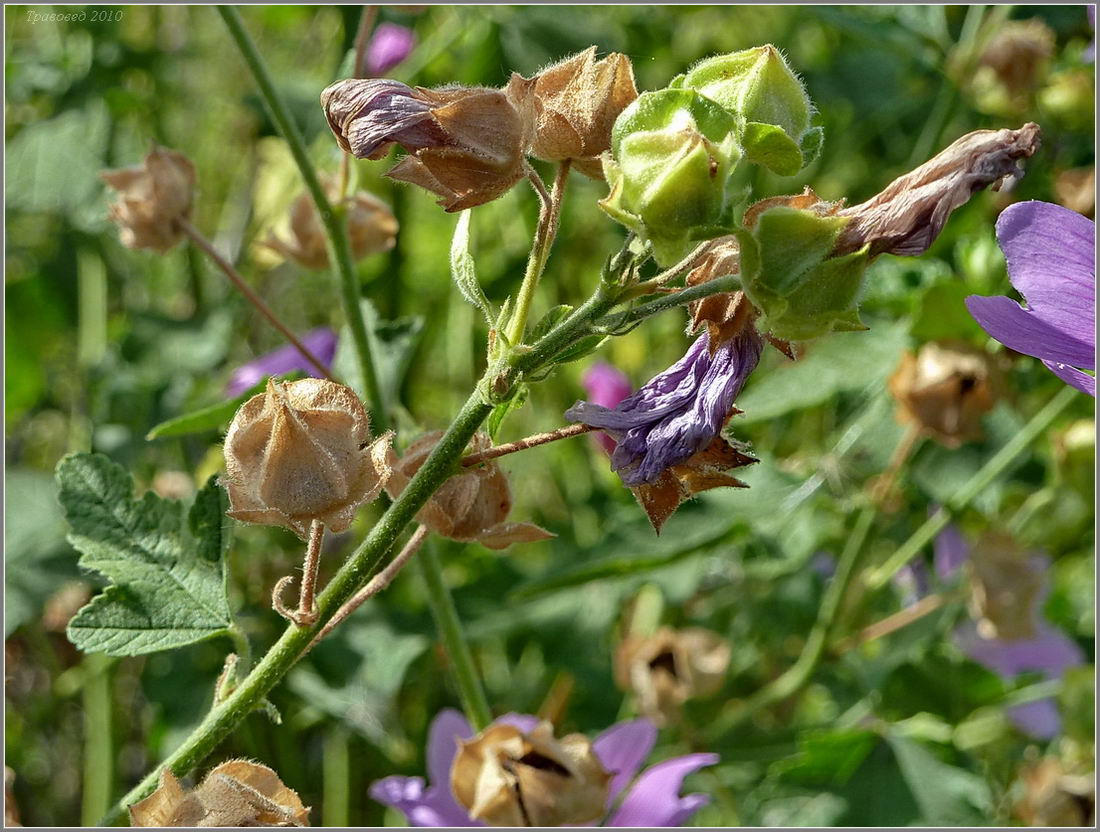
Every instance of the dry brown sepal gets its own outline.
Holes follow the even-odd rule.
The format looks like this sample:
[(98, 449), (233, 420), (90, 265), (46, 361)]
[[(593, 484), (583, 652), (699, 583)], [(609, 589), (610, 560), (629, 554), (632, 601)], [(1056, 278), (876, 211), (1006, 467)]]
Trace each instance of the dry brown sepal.
[(1095, 775), (1070, 775), (1065, 772), (1059, 759), (1047, 756), (1036, 764), (1026, 766), (1023, 771), (1024, 795), (1015, 805), (1016, 813), (1025, 826), (1038, 827), (1095, 827)]
[(201, 784), (193, 790), (186, 790), (168, 768), (161, 771), (159, 787), (149, 797), (129, 807), (131, 825), (137, 827), (296, 827), (309, 826), (309, 808), (305, 807), (295, 791), (284, 785), (276, 773), (268, 767), (245, 760), (233, 760), (221, 764), (209, 772)]
[(150, 249), (164, 254), (182, 240), (183, 234), (179, 221), (189, 219), (192, 208), (196, 176), (194, 166), (182, 153), (156, 146), (145, 158), (141, 165), (126, 168), (101, 171), (100, 176), (108, 186), (119, 192), (118, 200), (110, 205), (108, 216), (120, 228), (120, 239), (124, 246), (135, 249)]
[(371, 442), (368, 414), (351, 388), (326, 380), (310, 378), (283, 384), (269, 378), (266, 391), (250, 399), (240, 407), (227, 433), (224, 448), (231, 517), (249, 523), (284, 526), (306, 540), (311, 522), (316, 519), (336, 533), (348, 529), (358, 506), (377, 497), (389, 473), (385, 460), (391, 437), (389, 433)]
[(893, 181), (881, 192), (866, 202), (839, 211), (837, 215), (852, 218), (839, 235), (833, 254), (839, 256), (857, 251), (869, 244), (871, 257), (883, 253), (915, 256), (925, 252), (938, 235), (953, 210), (967, 202), (974, 192), (988, 186), (997, 191), (1007, 180), (1014, 180), (1021, 175), (1021, 160), (1031, 157), (1039, 147), (1040, 128), (1035, 123), (1028, 123), (1018, 129), (980, 130), (963, 136), (923, 165)]
[(1043, 570), (1008, 535), (998, 532), (988, 532), (975, 546), (967, 563), (971, 589), (971, 614), (977, 622), (977, 631), (982, 638), (1014, 641), (1037, 638), (1035, 611), (1044, 588)]
[[(747, 484), (727, 473), (730, 470), (756, 463), (758, 460), (739, 449), (718, 435), (705, 450), (700, 451), (682, 463), (668, 467), (655, 481), (631, 489), (658, 534), (664, 524), (682, 503), (700, 493), (717, 487), (730, 487), (747, 488)], [(735, 408), (730, 415), (740, 412)]]
[(16, 775), (13, 769), (5, 765), (4, 775), (5, 785), (4, 816), (4, 826), (9, 828), (14, 827), (21, 827), (20, 818), (17, 804), (14, 797), (13, 788)]
[(585, 824), (600, 818), (605, 812), (611, 774), (604, 769), (587, 738), (577, 733), (556, 740), (549, 722), (541, 722), (528, 734), (508, 724), (494, 724), (472, 739), (462, 742), (451, 769), (451, 788), (459, 803), (467, 809), (471, 817), (492, 826), (556, 826)]
[(529, 113), (533, 123), (528, 151), (538, 159), (557, 162), (572, 159), (577, 168), (592, 178), (604, 178), (598, 156), (610, 149), (612, 128), (618, 116), (638, 96), (631, 61), (622, 53), (613, 53), (600, 60), (596, 60), (597, 47), (593, 46), (543, 70), (530, 80), (514, 73), (506, 89), (521, 114)]
[(641, 713), (659, 725), (674, 720), (681, 707), (688, 699), (705, 697), (714, 694), (722, 687), (731, 657), (730, 644), (715, 632), (699, 628), (674, 629), (663, 627), (648, 637), (632, 635), (621, 641), (614, 658), (615, 679), (620, 688), (635, 694)]
[(888, 380), (888, 387), (898, 404), (896, 417), (899, 423), (914, 425), (946, 446), (954, 449), (965, 442), (982, 438), (981, 418), (995, 405), (1000, 393), (1000, 373), (992, 356), (963, 343), (944, 341), (927, 343), (915, 352), (905, 352), (898, 367)]
[[(479, 542), (490, 549), (503, 549), (515, 543), (532, 542), (552, 538), (553, 534), (533, 524), (505, 522), (513, 504), (506, 476), (495, 461), (488, 461), (469, 468), (447, 480), (432, 496), (417, 515), (417, 520), (441, 536), (464, 542)], [(385, 486), (387, 493), (394, 499), (402, 493), (443, 435), (443, 431), (434, 431), (416, 438), (399, 460), (391, 449), (386, 460), (391, 472)], [(480, 453), (493, 446), (488, 436), (478, 433), (472, 440), (466, 453)]]
[[(395, 246), (398, 223), (388, 206), (378, 198), (366, 192), (357, 192), (338, 203), (344, 211), (353, 256), (357, 261), (372, 254), (388, 251)], [(311, 196), (305, 191), (292, 202), (289, 217), (289, 239), (284, 240), (272, 232), (263, 244), (306, 268), (315, 269), (328, 269), (327, 235)], [(336, 199), (335, 190), (330, 188), (329, 199)]]

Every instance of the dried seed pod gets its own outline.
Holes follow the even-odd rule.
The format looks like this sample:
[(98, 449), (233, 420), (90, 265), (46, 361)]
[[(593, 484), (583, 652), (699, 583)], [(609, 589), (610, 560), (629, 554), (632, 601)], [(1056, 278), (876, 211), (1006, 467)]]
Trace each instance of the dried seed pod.
[(604, 769), (586, 736), (575, 734), (556, 740), (549, 722), (541, 722), (527, 734), (511, 724), (494, 724), (472, 739), (461, 743), (451, 769), (451, 789), (458, 801), (468, 810), (470, 817), (491, 826), (556, 826), (585, 824), (600, 818), (605, 812), (611, 774)]
[(1009, 98), (1017, 105), (1027, 106), (1028, 97), (1045, 75), (1046, 66), (1055, 48), (1056, 37), (1054, 31), (1041, 20), (1036, 18), (1025, 21), (1008, 21), (1000, 26), (979, 58), (979, 74), (984, 70), (989, 71), (1003, 87)]
[(958, 447), (963, 441), (980, 439), (982, 435), (981, 418), (996, 403), (999, 384), (999, 376), (992, 357), (965, 344), (945, 341), (927, 343), (916, 352), (905, 353), (900, 364), (888, 382), (888, 388), (898, 403), (897, 418), (900, 423), (915, 425), (948, 447)]
[(1046, 565), (1040, 556), (1030, 556), (1019, 548), (1012, 539), (1002, 533), (990, 532), (985, 535), (973, 549), (968, 564), (971, 587), (971, 612), (977, 623), (978, 634), (983, 638), (1016, 641), (1034, 638), (1038, 635), (1036, 611), (1045, 592), (1044, 577)]
[(276, 773), (268, 767), (244, 760), (231, 760), (211, 770), (201, 784), (192, 791), (185, 790), (167, 767), (161, 773), (159, 787), (148, 797), (130, 807), (131, 825), (137, 827), (264, 827), (309, 826), (309, 811), (295, 791), (284, 785)]
[(440, 196), (439, 204), (449, 212), (460, 211), (498, 198), (524, 176), (524, 151), (528, 131), (514, 105), (502, 91), (483, 88), (411, 88), (398, 82), (382, 79), (345, 79), (325, 89), (320, 99), (330, 126), (341, 147), (358, 158), (379, 159), (394, 142), (409, 152), (387, 175), (392, 178), (418, 185)]
[(319, 520), (336, 533), (348, 528), (358, 506), (377, 497), (388, 473), (384, 459), (391, 437), (388, 433), (371, 444), (368, 415), (352, 389), (328, 380), (310, 378), (284, 384), (269, 379), (267, 390), (242, 404), (225, 437), (226, 478), (231, 507), (228, 515), (244, 522), (285, 526), (305, 540), (312, 520)]
[(119, 199), (109, 207), (109, 218), (119, 226), (121, 242), (131, 249), (150, 249), (164, 254), (173, 247), (184, 237), (178, 221), (190, 217), (196, 176), (193, 163), (181, 153), (157, 146), (146, 157), (141, 165), (126, 168), (102, 171), (99, 175), (108, 186), (119, 192)]
[[(398, 223), (388, 206), (378, 198), (366, 192), (358, 192), (339, 203), (344, 207), (353, 257), (358, 260), (370, 255), (390, 250), (395, 245)], [(290, 210), (290, 240), (284, 240), (273, 233), (263, 244), (307, 268), (322, 269), (329, 267), (327, 236), (311, 196), (304, 192), (295, 199)], [(336, 199), (335, 189), (328, 189), (330, 199)]]
[[(495, 461), (487, 461), (450, 478), (436, 491), (417, 515), (419, 521), (441, 536), (464, 542), (479, 542), (488, 548), (503, 549), (514, 543), (536, 541), (551, 538), (552, 534), (534, 524), (505, 522), (513, 503), (506, 476)], [(443, 435), (440, 430), (423, 435), (413, 442), (400, 460), (390, 450), (387, 464), (392, 470), (384, 487), (393, 499), (400, 495)], [(483, 434), (477, 434), (471, 443), (470, 452), (477, 453), (491, 448), (491, 441)]]
[(1021, 773), (1025, 792), (1015, 807), (1018, 816), (1026, 827), (1095, 827), (1095, 777), (1092, 773), (1071, 775), (1066, 773), (1061, 762), (1056, 757), (1046, 757), (1037, 763), (1026, 765)]
[(506, 90), (523, 114), (529, 106), (534, 119), (529, 152), (537, 158), (549, 161), (578, 160), (578, 168), (594, 178), (602, 178), (602, 169), (596, 157), (610, 149), (612, 128), (619, 114), (638, 96), (631, 61), (622, 53), (612, 53), (602, 60), (596, 60), (596, 46), (592, 47), (545, 69), (529, 80), (514, 73)]
[(717, 634), (701, 628), (690, 628), (679, 630), (663, 627), (649, 637), (629, 636), (620, 643), (614, 658), (614, 669), (616, 681), (620, 688), (634, 693), (643, 714), (659, 725), (672, 718), (687, 699), (709, 696), (721, 689), (731, 656), (729, 643)]

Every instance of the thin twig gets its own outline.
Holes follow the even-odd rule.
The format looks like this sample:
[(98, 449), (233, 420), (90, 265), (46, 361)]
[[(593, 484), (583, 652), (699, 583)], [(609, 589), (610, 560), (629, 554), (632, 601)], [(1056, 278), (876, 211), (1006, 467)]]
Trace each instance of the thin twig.
[(864, 628), (856, 637), (845, 642), (837, 647), (837, 652), (845, 652), (868, 642), (881, 638), (907, 626), (935, 611), (944, 605), (949, 599), (941, 594), (931, 594), (902, 610)]
[(355, 40), (354, 49), (353, 77), (358, 78), (366, 77), (366, 58), (371, 36), (379, 11), (378, 7), (373, 5), (366, 5), (362, 9)]
[(718, 240), (706, 240), (700, 244), (679, 262), (649, 279), (638, 284), (631, 292), (635, 297), (655, 292), (666, 283), (674, 279), (696, 265), (716, 244)]
[(464, 456), (461, 462), (462, 467), (470, 467), (486, 461), (530, 448), (567, 438), (578, 436), (593, 430), (590, 426), (582, 424), (573, 424), (553, 431), (532, 435), (513, 442), (495, 446), (484, 451)]
[(544, 222), (544, 218), (550, 210), (551, 202), (551, 196), (541, 176), (530, 165), (524, 162), (525, 174), (539, 198), (540, 202), (540, 223)]
[(885, 472), (877, 478), (871, 489), (871, 500), (882, 507), (887, 501), (896, 484), (902, 468), (911, 455), (918, 442), (923, 436), (919, 425), (911, 424), (900, 439), (892, 455)]
[(311, 522), (310, 534), (303, 569), (303, 575), (299, 599), (298, 623), (308, 626), (316, 620), (317, 614), (314, 598), (324, 531), (324, 526), (322, 522), (316, 519)]
[(325, 379), (334, 380), (328, 369), (277, 316), (261, 297), (253, 290), (225, 257), (220, 254), (210, 241), (187, 220), (180, 218), (179, 223), (181, 229), (199, 249), (203, 251), (226, 275), (234, 285), (268, 322), (278, 330)]

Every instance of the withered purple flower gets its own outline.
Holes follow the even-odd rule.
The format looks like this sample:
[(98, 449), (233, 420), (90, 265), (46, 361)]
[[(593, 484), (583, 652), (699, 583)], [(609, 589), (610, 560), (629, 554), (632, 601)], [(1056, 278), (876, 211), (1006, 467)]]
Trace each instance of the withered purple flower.
[[(628, 376), (607, 362), (598, 361), (586, 370), (581, 381), (590, 399), (594, 404), (612, 409), (633, 392)], [(618, 444), (609, 436), (603, 433), (592, 435), (596, 442), (610, 455)]]

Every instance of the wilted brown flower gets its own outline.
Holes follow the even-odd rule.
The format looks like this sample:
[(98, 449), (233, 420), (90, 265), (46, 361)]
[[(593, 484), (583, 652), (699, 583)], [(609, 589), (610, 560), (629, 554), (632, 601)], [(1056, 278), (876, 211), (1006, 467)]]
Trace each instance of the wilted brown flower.
[(537, 158), (549, 161), (575, 160), (575, 166), (593, 178), (603, 178), (602, 169), (597, 156), (610, 149), (612, 127), (619, 114), (638, 96), (630, 60), (622, 53), (612, 53), (602, 60), (596, 60), (597, 47), (592, 47), (543, 70), (530, 80), (514, 74), (506, 90), (521, 113), (530, 111), (533, 121), (529, 152)]
[(916, 352), (905, 352), (900, 364), (888, 381), (888, 388), (898, 403), (897, 418), (900, 423), (915, 425), (948, 447), (957, 447), (964, 441), (981, 439), (981, 419), (996, 403), (1000, 385), (1000, 377), (991, 356), (966, 344), (949, 341), (927, 343)]
[[(539, 541), (555, 536), (534, 524), (505, 522), (512, 505), (512, 499), (506, 476), (495, 461), (486, 461), (450, 478), (436, 491), (417, 515), (417, 520), (441, 536), (464, 542), (479, 542), (488, 548), (503, 549), (515, 543)], [(414, 441), (399, 460), (390, 449), (387, 464), (392, 469), (385, 485), (387, 493), (394, 498), (400, 495), (443, 435), (441, 430), (425, 434)], [(483, 434), (476, 434), (468, 451), (477, 454), (491, 447), (491, 441)]]
[(1008, 21), (1000, 27), (980, 57), (978, 66), (989, 68), (1012, 99), (1023, 99), (1034, 90), (1054, 49), (1056, 37), (1052, 29), (1039, 19), (1023, 21)]
[(312, 520), (319, 520), (336, 533), (350, 526), (356, 507), (378, 496), (387, 473), (384, 460), (391, 434), (386, 434), (371, 444), (368, 415), (352, 389), (328, 380), (309, 378), (283, 384), (269, 379), (266, 392), (252, 397), (240, 407), (226, 435), (224, 447), (231, 517), (246, 522), (289, 527), (305, 540)]
[(1036, 620), (1033, 612), (1044, 589), (1044, 570), (1036, 567), (1027, 553), (1021, 550), (1011, 538), (1000, 532), (988, 532), (972, 550), (968, 565), (970, 573), (972, 615), (977, 621), (977, 631), (982, 638), (1016, 641), (1037, 637)]
[[(386, 204), (370, 193), (358, 192), (345, 198), (341, 203), (346, 213), (346, 221), (353, 255), (356, 261), (372, 254), (391, 250), (395, 244), (398, 222)], [(307, 268), (323, 269), (328, 267), (327, 235), (310, 194), (304, 192), (291, 204), (289, 229), (291, 237), (287, 242), (271, 233), (263, 244)], [(330, 189), (329, 198), (335, 199), (335, 189)]]
[(108, 186), (119, 192), (119, 199), (109, 207), (109, 218), (120, 227), (120, 241), (129, 248), (150, 249), (164, 254), (184, 237), (178, 221), (188, 219), (191, 212), (196, 175), (193, 164), (181, 153), (157, 146), (146, 155), (143, 164), (133, 167), (102, 171), (100, 176)]
[(722, 687), (731, 656), (729, 643), (716, 633), (700, 628), (677, 630), (663, 627), (649, 637), (629, 636), (621, 642), (615, 653), (614, 668), (616, 681), (620, 688), (634, 693), (642, 713), (659, 725), (673, 717), (686, 700), (714, 694)]
[(1066, 170), (1058, 174), (1055, 179), (1054, 188), (1059, 203), (1068, 208), (1088, 217), (1092, 217), (1095, 211), (1096, 183), (1094, 165), (1089, 167)]
[(1093, 775), (1070, 775), (1065, 772), (1059, 760), (1053, 757), (1046, 757), (1036, 764), (1026, 766), (1021, 774), (1026, 791), (1015, 807), (1019, 818), (1025, 826), (1038, 827), (1095, 827), (1095, 785)]
[(596, 820), (605, 813), (611, 774), (604, 769), (586, 736), (575, 734), (556, 740), (550, 723), (542, 722), (527, 734), (509, 724), (494, 724), (472, 739), (461, 743), (451, 769), (451, 788), (458, 801), (468, 810), (470, 817), (492, 826), (558, 826), (583, 824)]
[(1039, 147), (1039, 127), (1032, 122), (1018, 129), (986, 130), (975, 131), (963, 136), (923, 165), (893, 181), (881, 192), (866, 202), (839, 211), (837, 215), (853, 218), (839, 234), (833, 254), (839, 256), (858, 251), (869, 244), (871, 257), (883, 253), (915, 256), (925, 252), (938, 235), (951, 212), (968, 201), (975, 191), (988, 186), (998, 191), (1004, 181), (1016, 178), (1021, 174), (1020, 161), (1033, 155)]
[(195, 790), (186, 791), (168, 768), (161, 771), (159, 787), (148, 797), (129, 808), (131, 825), (137, 827), (295, 827), (309, 826), (309, 808), (305, 807), (295, 791), (284, 785), (276, 773), (268, 767), (244, 760), (231, 760), (212, 769)]
[(524, 176), (526, 129), (516, 108), (502, 91), (483, 88), (414, 89), (395, 81), (384, 79), (347, 79), (333, 84), (322, 92), (321, 101), (331, 128), (342, 148), (359, 158), (379, 159), (393, 142), (399, 144), (409, 153), (387, 175), (392, 178), (418, 185), (440, 196), (439, 202), (449, 213), (474, 207), (499, 197)]

